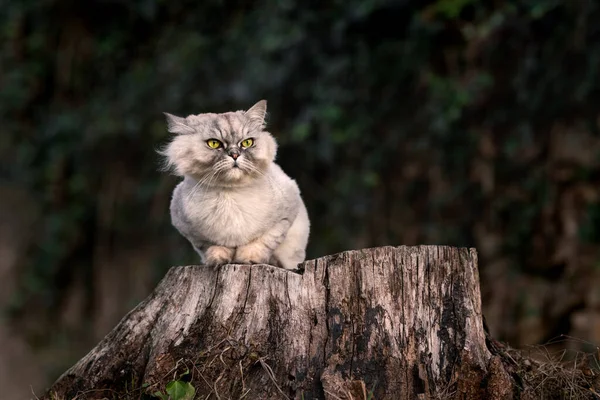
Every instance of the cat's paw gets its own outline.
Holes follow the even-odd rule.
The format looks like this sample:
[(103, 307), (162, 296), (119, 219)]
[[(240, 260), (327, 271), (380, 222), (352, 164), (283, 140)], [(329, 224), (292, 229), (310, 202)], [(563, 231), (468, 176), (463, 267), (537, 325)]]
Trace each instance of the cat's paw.
[(267, 247), (261, 243), (255, 242), (247, 245), (238, 247), (235, 254), (234, 261), (235, 263), (246, 264), (264, 264), (268, 263), (272, 255), (272, 251)]
[(209, 266), (216, 267), (222, 265), (227, 264), (231, 262), (234, 254), (234, 250), (226, 247), (220, 246), (209, 246), (205, 253), (205, 264)]

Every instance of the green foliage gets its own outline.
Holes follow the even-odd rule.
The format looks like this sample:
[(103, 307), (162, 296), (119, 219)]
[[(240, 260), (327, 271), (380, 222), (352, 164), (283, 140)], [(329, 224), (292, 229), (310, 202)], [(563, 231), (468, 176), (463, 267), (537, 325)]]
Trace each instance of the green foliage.
[(467, 6), (475, 2), (475, 0), (439, 0), (430, 6), (430, 8), (433, 12), (438, 13), (444, 17), (451, 19), (454, 19), (460, 16), (461, 11)]
[[(543, 217), (555, 209), (556, 219), (563, 221), (561, 196), (574, 185), (597, 185), (598, 160), (578, 165), (583, 171), (560, 183), (552, 177), (554, 144), (553, 128), (560, 125), (568, 132), (579, 120), (592, 135), (598, 135), (597, 117), (600, 100), (600, 43), (597, 39), (598, 3), (545, 0), (482, 2), (467, 0), (407, 1), (353, 0), (315, 5), (302, 2), (262, 0), (255, 3), (135, 1), (74, 4), (59, 2), (3, 2), (0, 13), (0, 116), (3, 183), (28, 193), (40, 215), (23, 259), (22, 287), (14, 304), (15, 316), (26, 310), (45, 310), (50, 324), (56, 319), (73, 282), (85, 281), (84, 310), (96, 306), (97, 275), (103, 258), (136, 260), (130, 253), (151, 253), (155, 266), (139, 260), (123, 278), (136, 282), (137, 270), (152, 268), (154, 281), (170, 266), (198, 262), (192, 249), (169, 224), (168, 200), (176, 180), (161, 171), (156, 150), (169, 139), (161, 112), (181, 114), (242, 109), (265, 97), (269, 102), (269, 127), (280, 143), (278, 162), (298, 182), (312, 218), (309, 258), (363, 246), (429, 243), (472, 246), (499, 241), (488, 254), (482, 253), (482, 268), (508, 258), (513, 273), (533, 273), (532, 258), (546, 265), (553, 262), (534, 250), (539, 242), (557, 249), (562, 227), (542, 226)], [(592, 199), (573, 225), (587, 244), (600, 244), (600, 230), (595, 227), (599, 202)], [(485, 177), (478, 170), (482, 164), (490, 169)]]
[(173, 381), (166, 385), (166, 390), (172, 400), (192, 400), (195, 394), (195, 389), (189, 382)]
[(169, 382), (166, 386), (166, 394), (159, 391), (156, 391), (153, 395), (163, 400), (193, 400), (195, 393), (195, 388), (188, 382), (183, 382), (179, 380)]

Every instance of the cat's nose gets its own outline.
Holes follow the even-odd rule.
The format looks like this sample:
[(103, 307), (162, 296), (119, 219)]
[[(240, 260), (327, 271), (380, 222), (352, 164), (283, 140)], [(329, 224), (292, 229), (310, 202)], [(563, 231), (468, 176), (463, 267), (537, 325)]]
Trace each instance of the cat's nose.
[(228, 154), (236, 161), (240, 154), (237, 150), (233, 149), (228, 152)]

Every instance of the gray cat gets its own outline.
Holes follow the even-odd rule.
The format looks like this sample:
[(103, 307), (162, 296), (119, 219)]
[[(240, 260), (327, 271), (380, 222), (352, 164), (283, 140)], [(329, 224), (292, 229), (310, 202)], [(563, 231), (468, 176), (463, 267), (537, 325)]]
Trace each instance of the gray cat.
[(168, 131), (177, 134), (161, 153), (166, 157), (167, 168), (185, 179), (174, 189), (170, 208), (172, 223), (184, 237), (189, 240), (206, 265), (216, 266), (232, 262), (246, 264), (267, 263), (289, 269), (295, 269), (299, 263), (304, 261), (310, 226), (308, 215), (297, 185), (274, 161), (278, 145), (269, 132), (265, 131), (266, 101), (261, 100), (248, 110), (216, 114), (210, 113), (193, 115), (183, 118), (166, 113)]

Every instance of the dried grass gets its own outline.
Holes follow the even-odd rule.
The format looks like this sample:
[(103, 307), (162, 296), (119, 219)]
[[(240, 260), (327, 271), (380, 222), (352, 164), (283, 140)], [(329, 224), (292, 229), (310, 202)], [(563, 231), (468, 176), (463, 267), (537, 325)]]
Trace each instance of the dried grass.
[[(521, 398), (527, 400), (600, 400), (600, 349), (587, 342), (567, 336), (561, 336), (543, 345), (531, 346), (522, 350), (506, 349), (506, 354), (511, 360), (515, 370), (513, 376), (516, 374), (521, 381), (522, 389)], [(586, 347), (591, 350), (586, 352), (572, 349)]]

